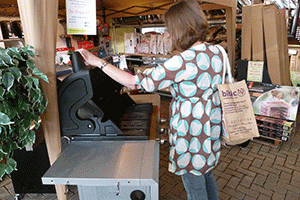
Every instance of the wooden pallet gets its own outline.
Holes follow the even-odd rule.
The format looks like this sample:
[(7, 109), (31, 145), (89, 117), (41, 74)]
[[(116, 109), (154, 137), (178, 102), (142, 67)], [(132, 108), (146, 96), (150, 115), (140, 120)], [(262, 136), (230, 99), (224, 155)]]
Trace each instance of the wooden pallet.
[(281, 144), (284, 142), (284, 141), (274, 138), (263, 136), (258, 137), (260, 138), (255, 138), (256, 141), (265, 145), (272, 146), (272, 147), (276, 147), (276, 148)]

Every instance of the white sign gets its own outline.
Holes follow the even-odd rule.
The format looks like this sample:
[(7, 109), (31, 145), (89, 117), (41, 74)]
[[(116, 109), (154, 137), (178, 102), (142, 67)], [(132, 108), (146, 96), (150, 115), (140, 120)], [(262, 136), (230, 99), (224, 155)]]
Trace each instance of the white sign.
[(96, 35), (96, 0), (66, 0), (67, 23), (67, 32), (68, 34), (89, 35)]
[(262, 82), (263, 74), (263, 68), (264, 62), (262, 61), (249, 61), (248, 63), (247, 80), (248, 81), (258, 82)]

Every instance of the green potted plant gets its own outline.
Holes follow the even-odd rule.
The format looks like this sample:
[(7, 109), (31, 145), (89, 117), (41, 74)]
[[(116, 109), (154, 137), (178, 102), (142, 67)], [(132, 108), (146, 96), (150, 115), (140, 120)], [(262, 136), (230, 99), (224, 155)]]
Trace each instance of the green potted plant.
[(47, 98), (42, 92), (40, 85), (40, 78), (44, 81), (48, 82), (47, 76), (37, 69), (32, 59), (35, 55), (34, 47), (30, 46), (17, 48), (13, 47), (4, 49), (0, 47), (0, 181), (5, 174), (9, 174), (15, 170), (17, 165), (16, 161), (12, 158), (14, 150), (18, 149), (22, 149), (27, 145), (32, 145), (35, 141), (35, 130), (40, 126), (40, 116), (45, 110), (47, 103)]

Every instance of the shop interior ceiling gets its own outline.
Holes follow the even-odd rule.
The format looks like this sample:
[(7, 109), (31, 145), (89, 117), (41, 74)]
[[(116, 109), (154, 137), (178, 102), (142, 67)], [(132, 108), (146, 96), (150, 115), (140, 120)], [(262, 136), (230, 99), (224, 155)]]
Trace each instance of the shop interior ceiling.
[[(175, 0), (141, 0), (137, 1), (129, 0), (96, 0), (97, 17), (102, 20), (107, 21), (113, 18), (140, 16), (158, 14), (162, 14), (172, 5), (177, 1)], [(0, 16), (15, 17), (19, 16), (17, 0), (0, 0)], [(205, 10), (212, 10), (225, 9), (228, 3), (233, 1), (208, 0), (199, 0), (201, 7)], [(58, 7), (58, 11), (59, 17), (66, 17), (66, 0), (58, 0), (59, 4)], [(237, 0), (237, 9), (241, 9), (243, 6), (251, 4), (251, 0)], [(290, 6), (294, 1), (295, 0), (274, 0), (274, 2), (283, 3)], [(217, 3), (217, 5), (212, 3)]]
[[(169, 7), (176, 2), (173, 0), (142, 0), (138, 1), (126, 0), (96, 0), (97, 17), (102, 18), (104, 15), (107, 19), (123, 17), (138, 16), (156, 14), (163, 14)], [(0, 16), (19, 16), (17, 0), (0, 0)], [(225, 1), (211, 0), (205, 1), (199, 1), (203, 9), (220, 9), (225, 8), (227, 3), (221, 3)], [(66, 0), (58, 0), (59, 2), (58, 11), (59, 17), (66, 17)], [(218, 5), (213, 4), (210, 2), (218, 2)], [(237, 1), (245, 2), (245, 0), (239, 0)]]

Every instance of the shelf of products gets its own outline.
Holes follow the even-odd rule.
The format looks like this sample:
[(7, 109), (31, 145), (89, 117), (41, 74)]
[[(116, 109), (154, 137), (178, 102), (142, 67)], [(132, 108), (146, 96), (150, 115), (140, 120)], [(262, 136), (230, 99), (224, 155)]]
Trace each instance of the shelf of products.
[(145, 57), (160, 58), (171, 58), (171, 55), (154, 54), (148, 54), (134, 53), (122, 53), (126, 56), (138, 56)]
[[(203, 10), (213, 10), (224, 9), (225, 13), (224, 13), (227, 32), (228, 55), (230, 62), (231, 66), (234, 66), (235, 60), (235, 47), (236, 33), (237, 5), (237, 1), (235, 0), (222, 1), (216, 0), (204, 0), (206, 1), (201, 1), (200, 5)], [(144, 15), (149, 14), (149, 15), (154, 14), (159, 15), (164, 13), (166, 9), (175, 3), (176, 2), (168, 2), (168, 4), (156, 5), (154, 9), (149, 10), (146, 12), (139, 12), (138, 11), (139, 15), (144, 14)], [(114, 36), (115, 34), (115, 29), (118, 27), (124, 27), (128, 25), (129, 24), (123, 24), (121, 23), (125, 20), (126, 16), (122, 11), (116, 11), (116, 13), (110, 15), (109, 18), (118, 18), (118, 17), (123, 20), (123, 21), (118, 22), (116, 20), (113, 24)], [(135, 19), (131, 19), (127, 21), (129, 23), (129, 21), (137, 23), (133, 26), (140, 26), (140, 24), (136, 22), (143, 19), (138, 18), (135, 13)], [(114, 38), (114, 44), (116, 48), (116, 38)], [(130, 14), (128, 17), (132, 17), (133, 18)], [(224, 21), (221, 22), (224, 23)]]

